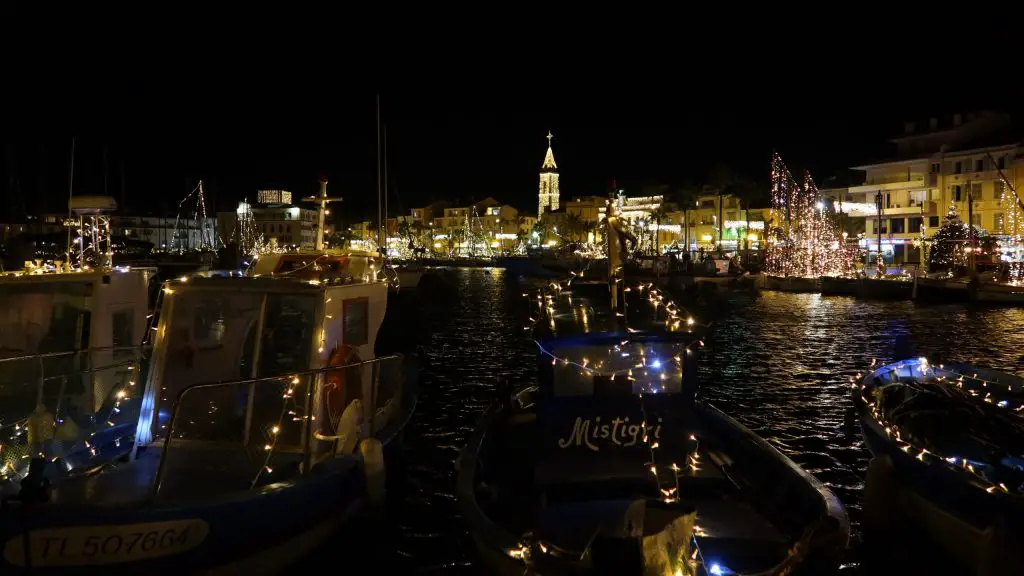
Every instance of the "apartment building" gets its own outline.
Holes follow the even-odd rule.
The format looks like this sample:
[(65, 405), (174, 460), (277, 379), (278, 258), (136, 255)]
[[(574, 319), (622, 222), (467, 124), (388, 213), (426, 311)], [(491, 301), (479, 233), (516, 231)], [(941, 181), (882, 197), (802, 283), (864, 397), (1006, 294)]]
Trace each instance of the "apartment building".
[(874, 253), (879, 250), (879, 232), (883, 257), (892, 264), (923, 262), (924, 243), (939, 229), (950, 207), (954, 206), (964, 222), (970, 216), (972, 223), (997, 237), (1006, 234), (1006, 214), (1015, 207), (1004, 199), (1004, 177), (1019, 191), (1024, 183), (1024, 171), (1020, 157), (1023, 148), (1009, 136), (1000, 132), (1001, 127), (1008, 125), (1008, 119), (1002, 114), (984, 113), (976, 115), (956, 115), (944, 126), (936, 119), (929, 119), (926, 131), (920, 133), (915, 123), (907, 123), (903, 136), (891, 140), (896, 146), (898, 159), (853, 167), (864, 174), (862, 184), (825, 192), (835, 196), (836, 209), (855, 219), (864, 219), (864, 234), (859, 240), (860, 247)]

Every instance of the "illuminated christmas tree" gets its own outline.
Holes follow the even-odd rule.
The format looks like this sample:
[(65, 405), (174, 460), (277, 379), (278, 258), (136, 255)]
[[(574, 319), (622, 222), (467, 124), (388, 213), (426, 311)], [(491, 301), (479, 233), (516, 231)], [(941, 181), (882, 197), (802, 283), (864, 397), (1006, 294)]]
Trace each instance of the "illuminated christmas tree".
[(766, 271), (772, 275), (813, 277), (849, 275), (853, 270), (853, 260), (839, 232), (839, 226), (830, 202), (825, 202), (810, 175), (806, 173), (803, 186), (798, 185), (776, 152), (772, 161), (772, 219), (768, 231), (768, 245), (766, 259)]
[[(931, 240), (932, 244), (928, 256), (928, 268), (930, 272), (949, 270), (959, 266), (966, 266), (968, 261), (968, 255), (965, 249), (969, 248), (970, 232), (969, 226), (963, 222), (956, 210), (955, 204), (951, 204), (943, 223)], [(979, 245), (991, 244), (991, 240), (986, 231), (974, 225), (975, 238)]]
[(1000, 243), (999, 250), (1000, 258), (1008, 262), (1009, 270), (1008, 281), (1016, 283), (1024, 283), (1024, 211), (1021, 201), (1012, 185), (1004, 178), (1000, 181), (1001, 188), (1000, 203), (1005, 209), (1002, 231), (1006, 236)]

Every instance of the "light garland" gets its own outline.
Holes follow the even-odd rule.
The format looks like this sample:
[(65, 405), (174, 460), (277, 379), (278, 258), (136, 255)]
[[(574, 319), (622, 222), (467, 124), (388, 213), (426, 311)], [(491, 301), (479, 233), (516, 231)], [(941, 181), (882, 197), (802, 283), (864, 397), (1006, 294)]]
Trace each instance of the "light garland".
[(1006, 236), (1005, 240), (1000, 243), (1000, 252), (1009, 269), (1006, 281), (1014, 285), (1024, 285), (1024, 210), (1018, 201), (1016, 190), (1000, 171), (1002, 188), (1000, 198), (1000, 203), (1006, 211), (1004, 213), (1003, 232)]
[(206, 212), (205, 199), (201, 179), (195, 188), (180, 201), (173, 230), (171, 250), (177, 249), (178, 253), (182, 253), (188, 250), (193, 250), (191, 246), (185, 247), (183, 241), (188, 239), (191, 245), (190, 234), (187, 222), (183, 232), (179, 232), (179, 225), (182, 221), (181, 212), (186, 202), (196, 195), (195, 206), (191, 213), (191, 220), (195, 222), (199, 231), (199, 246), (195, 250), (202, 251), (211, 251), (217, 248), (214, 241), (216, 235), (214, 230), (207, 230), (209, 224)]
[[(1017, 497), (1024, 495), (1021, 487), (1016, 487), (1012, 490), (1004, 484), (991, 481), (966, 458), (961, 456), (940, 454), (914, 444), (904, 439), (898, 426), (885, 420), (876, 401), (865, 396), (867, 376), (858, 373), (851, 380), (851, 387), (859, 390), (859, 396), (869, 410), (874, 421), (888, 438), (894, 441), (901, 450), (909, 454), (914, 453), (916, 459), (926, 463), (943, 465), (950, 469), (970, 474), (980, 488), (989, 493), (1001, 492)], [(924, 358), (920, 358), (916, 362), (923, 378), (931, 369), (936, 381), (962, 389), (971, 397), (978, 398), (982, 393), (977, 390), (963, 387), (972, 380), (982, 388), (988, 389), (990, 384), (992, 390), (1006, 386), (1009, 393), (1015, 391), (1012, 385), (977, 378), (977, 374), (970, 376), (946, 368), (941, 363), (937, 370)], [(982, 401), (1017, 412), (1024, 410), (1024, 402), (1015, 408), (1011, 408), (1006, 400), (996, 401), (991, 398), (991, 390), (986, 390)], [(888, 375), (905, 368), (914, 369), (900, 362), (894, 369), (890, 369)], [(874, 368), (877, 362), (875, 358), (869, 368)], [(1021, 393), (1023, 387), (1018, 386), (1016, 391)], [(954, 381), (947, 378), (959, 376)], [(946, 374), (940, 376), (940, 371)]]

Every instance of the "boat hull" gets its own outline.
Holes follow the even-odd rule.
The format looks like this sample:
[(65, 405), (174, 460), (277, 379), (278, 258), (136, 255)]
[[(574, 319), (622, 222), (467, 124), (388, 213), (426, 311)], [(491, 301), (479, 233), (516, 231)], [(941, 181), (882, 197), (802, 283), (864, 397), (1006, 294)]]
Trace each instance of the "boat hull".
[[(221, 499), (198, 502), (166, 503), (159, 500), (139, 505), (8, 505), (0, 518), (2, 554), (0, 558), (0, 574), (62, 574), (97, 573), (127, 574), (202, 573), (274, 573), (302, 559), (369, 505), (368, 486), (360, 459), (346, 456), (328, 460), (295, 482), (269, 485), (258, 491), (242, 492)], [(406, 410), (376, 436), (382, 443), (386, 461), (394, 461), (398, 456), (401, 433), (416, 407), (415, 391), (409, 390)], [(30, 534), (28, 555), (24, 546), (26, 533)]]
[(768, 275), (762, 275), (762, 288), (766, 290), (789, 292), (820, 292), (821, 288), (821, 278), (793, 277), (795, 276), (783, 277)]
[(980, 285), (973, 291), (972, 296), (975, 301), (995, 304), (1024, 305), (1024, 286), (1015, 286), (989, 283)]
[(824, 295), (839, 295), (856, 296), (859, 291), (859, 280), (855, 278), (829, 277), (822, 276), (820, 280), (821, 284), (821, 293)]

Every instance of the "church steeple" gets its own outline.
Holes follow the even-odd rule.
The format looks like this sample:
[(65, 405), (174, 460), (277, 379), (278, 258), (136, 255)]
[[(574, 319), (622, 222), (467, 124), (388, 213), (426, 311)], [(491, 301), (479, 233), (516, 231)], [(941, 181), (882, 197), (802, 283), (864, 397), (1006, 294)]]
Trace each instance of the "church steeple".
[(553, 137), (552, 133), (549, 131), (547, 136), (548, 142), (548, 147), (542, 166), (542, 170), (557, 170), (557, 166), (554, 159), (553, 152), (551, 146), (551, 141)]
[(557, 210), (559, 206), (559, 178), (551, 144), (553, 136), (549, 129), (547, 137), (548, 141), (548, 146), (540, 172), (538, 214), (538, 218), (542, 217), (545, 208), (551, 211)]

